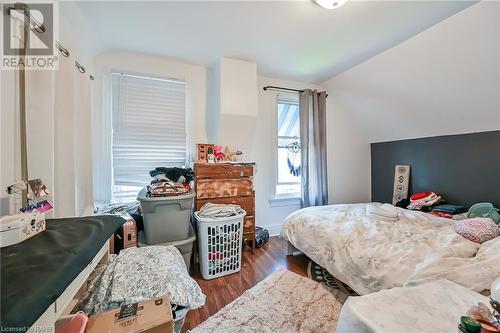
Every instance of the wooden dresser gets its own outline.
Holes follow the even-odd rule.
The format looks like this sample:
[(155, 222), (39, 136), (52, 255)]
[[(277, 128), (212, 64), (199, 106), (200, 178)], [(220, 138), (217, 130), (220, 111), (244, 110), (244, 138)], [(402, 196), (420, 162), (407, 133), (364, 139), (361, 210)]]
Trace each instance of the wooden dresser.
[(247, 214), (244, 220), (243, 236), (244, 242), (251, 242), (252, 253), (254, 253), (255, 247), (255, 193), (253, 185), (254, 163), (200, 163), (198, 162), (194, 164), (195, 180), (195, 190), (196, 194), (195, 203), (195, 210), (199, 210), (205, 203), (209, 202), (219, 204), (235, 204), (240, 206), (245, 210)]

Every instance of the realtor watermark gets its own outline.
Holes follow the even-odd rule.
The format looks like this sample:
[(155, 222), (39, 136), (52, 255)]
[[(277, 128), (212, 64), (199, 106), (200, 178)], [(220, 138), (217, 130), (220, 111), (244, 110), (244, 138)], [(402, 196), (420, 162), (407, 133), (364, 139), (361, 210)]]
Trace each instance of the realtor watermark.
[(56, 46), (56, 42), (58, 38), (58, 8), (57, 3), (46, 1), (31, 1), (27, 2), (3, 2), (0, 4), (2, 12), (2, 19), (1, 26), (3, 31), (1, 34), (1, 39), (0, 70), (54, 70), (58, 68), (58, 50)]

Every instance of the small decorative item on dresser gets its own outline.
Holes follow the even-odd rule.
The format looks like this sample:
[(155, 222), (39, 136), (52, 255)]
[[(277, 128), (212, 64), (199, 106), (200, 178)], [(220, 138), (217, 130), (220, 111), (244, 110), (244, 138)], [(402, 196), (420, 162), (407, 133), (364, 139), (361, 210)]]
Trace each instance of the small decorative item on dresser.
[(213, 154), (214, 146), (214, 144), (197, 144), (197, 154), (198, 152), (197, 158), (197, 162), (208, 162), (209, 160), (209, 154)]

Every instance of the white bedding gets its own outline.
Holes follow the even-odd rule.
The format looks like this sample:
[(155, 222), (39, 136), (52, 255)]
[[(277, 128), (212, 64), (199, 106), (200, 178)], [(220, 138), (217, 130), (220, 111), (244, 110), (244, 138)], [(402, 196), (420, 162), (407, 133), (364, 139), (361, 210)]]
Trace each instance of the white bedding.
[(382, 221), (366, 214), (367, 204), (354, 204), (350, 205), (336, 205), (305, 208), (293, 213), (286, 218), (280, 234), (311, 259), (325, 268), (336, 277), (351, 287), (359, 294), (365, 294), (389, 288), (416, 285), (439, 279), (447, 279), (478, 292), (489, 288), (493, 280), (500, 275), (500, 237), (482, 244), (472, 242), (455, 233), (453, 226), (453, 221), (423, 213), (397, 208), (399, 219), (395, 222)]

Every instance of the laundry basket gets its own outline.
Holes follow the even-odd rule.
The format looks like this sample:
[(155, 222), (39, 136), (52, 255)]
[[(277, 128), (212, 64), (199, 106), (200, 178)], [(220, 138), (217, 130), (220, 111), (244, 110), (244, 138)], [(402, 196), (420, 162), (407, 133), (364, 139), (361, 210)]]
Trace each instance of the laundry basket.
[(208, 218), (200, 217), (196, 211), (194, 214), (197, 221), (198, 229), (199, 257), (201, 274), (204, 279), (208, 280), (227, 275), (240, 271), (241, 267), (242, 237), (243, 222), (246, 211), (234, 216), (221, 218)]

